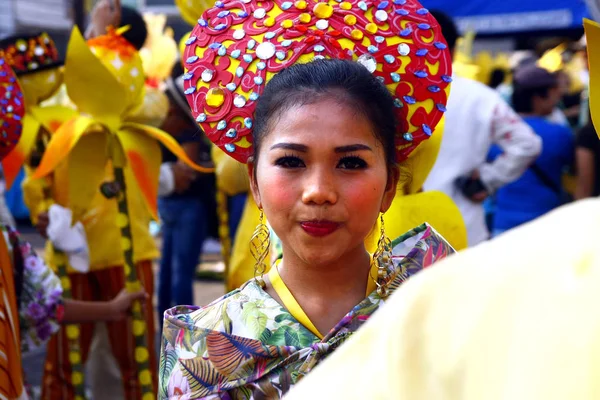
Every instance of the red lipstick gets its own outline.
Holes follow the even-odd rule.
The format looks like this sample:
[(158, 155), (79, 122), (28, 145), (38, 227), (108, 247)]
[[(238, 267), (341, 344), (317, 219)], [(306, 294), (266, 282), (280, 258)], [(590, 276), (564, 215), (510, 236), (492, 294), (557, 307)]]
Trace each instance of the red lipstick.
[(339, 228), (340, 224), (335, 222), (329, 221), (305, 221), (300, 224), (303, 229), (307, 233), (312, 236), (319, 237), (326, 236), (334, 232)]

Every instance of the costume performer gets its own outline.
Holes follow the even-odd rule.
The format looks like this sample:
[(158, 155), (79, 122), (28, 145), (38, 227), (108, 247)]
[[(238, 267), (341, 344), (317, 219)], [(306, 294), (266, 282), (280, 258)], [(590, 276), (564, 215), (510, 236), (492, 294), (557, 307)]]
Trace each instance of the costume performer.
[(381, 214), (389, 209), (396, 194), (399, 174), (394, 162), (403, 163), (417, 146), (430, 136), (443, 115), (451, 76), (451, 58), (435, 19), (417, 1), (324, 3), (275, 1), (261, 2), (221, 1), (205, 12), (187, 41), (185, 55), (185, 88), (192, 111), (208, 138), (229, 155), (248, 166), (250, 185), (256, 203), (283, 244), (283, 259), (265, 275), (269, 232), (262, 218), (250, 245), (255, 257), (255, 279), (204, 308), (181, 306), (167, 311), (164, 323), (159, 398), (278, 398), (349, 337), (385, 302), (386, 297), (411, 275), (454, 250), (426, 223), (390, 242), (382, 224), (377, 247), (372, 259), (363, 244)]

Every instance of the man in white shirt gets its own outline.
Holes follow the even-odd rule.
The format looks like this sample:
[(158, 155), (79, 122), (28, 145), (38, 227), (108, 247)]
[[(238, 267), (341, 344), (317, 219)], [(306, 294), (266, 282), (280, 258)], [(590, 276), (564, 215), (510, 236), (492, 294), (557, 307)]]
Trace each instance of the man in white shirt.
[[(509, 106), (496, 91), (476, 81), (454, 76), (447, 107), (444, 135), (437, 160), (424, 185), (424, 190), (439, 190), (450, 196), (460, 209), (467, 228), (469, 246), (475, 245), (489, 238), (482, 202), (488, 195), (493, 193), (499, 188), (519, 178), (541, 152), (541, 140), (530, 128)], [(432, 13), (441, 25), (443, 33), (452, 51), (458, 37), (457, 28), (449, 17), (442, 13), (434, 11)], [(488, 152), (493, 143), (502, 148), (504, 154), (491, 163), (486, 160)]]

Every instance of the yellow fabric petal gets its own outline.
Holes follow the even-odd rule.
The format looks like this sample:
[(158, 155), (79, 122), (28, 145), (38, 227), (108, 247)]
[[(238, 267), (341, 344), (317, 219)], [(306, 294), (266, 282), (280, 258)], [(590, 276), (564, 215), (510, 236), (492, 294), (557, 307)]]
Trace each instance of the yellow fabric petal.
[(203, 12), (215, 4), (211, 2), (206, 0), (175, 0), (175, 4), (178, 8), (180, 12), (182, 17), (186, 22), (192, 26), (196, 25)]
[(24, 75), (18, 78), (23, 91), (26, 107), (32, 107), (37, 105), (41, 102), (53, 96), (57, 91), (63, 82), (63, 73), (62, 68), (54, 68)]
[(41, 124), (27, 112), (23, 118), (23, 128), (21, 137), (15, 148), (2, 160), (2, 165), (7, 188), (10, 188), (22, 167), (25, 161), (29, 156), (36, 139)]
[(94, 198), (97, 194), (104, 178), (106, 165), (108, 161), (107, 151), (108, 133), (101, 131), (96, 131), (82, 135), (68, 155), (68, 173), (69, 183), (68, 187), (69, 191), (68, 197), (69, 201), (69, 207), (73, 213), (73, 222), (80, 220), (90, 208)]
[(434, 133), (428, 140), (424, 141), (410, 154), (408, 159), (402, 163), (400, 170), (400, 182), (401, 192), (407, 194), (414, 194), (421, 190), (426, 179), (434, 165), (438, 155), (444, 133), (445, 117), (443, 117), (435, 129)]
[(190, 159), (182, 148), (175, 139), (165, 132), (159, 129), (139, 124), (129, 122), (122, 125), (122, 130), (131, 130), (143, 133), (155, 139), (161, 143), (172, 153), (178, 158), (192, 168), (197, 171), (206, 173), (213, 172), (215, 168), (210, 168), (202, 167), (196, 164)]
[(81, 112), (91, 115), (109, 127), (113, 131), (117, 129), (120, 123), (120, 117), (126, 110), (128, 97), (125, 88), (119, 83), (115, 77), (90, 50), (78, 29), (74, 28), (72, 32), (67, 52), (65, 67), (65, 83), (67, 87), (68, 95)]
[(161, 151), (157, 141), (150, 136), (135, 130), (128, 130), (124, 129), (117, 132), (118, 139), (124, 151), (127, 161), (126, 168), (129, 168), (135, 178), (135, 182), (125, 182), (129, 186), (136, 185), (143, 197), (146, 205), (151, 214), (154, 219), (158, 220), (157, 202), (158, 194), (158, 183), (160, 171), (161, 157)]
[(589, 61), (590, 80), (589, 87), (589, 98), (592, 121), (596, 128), (596, 132), (600, 134), (600, 51), (600, 25), (596, 22), (588, 19), (584, 19), (584, 24), (587, 43), (587, 50)]
[(95, 121), (88, 117), (80, 116), (70, 120), (65, 123), (55, 132), (46, 149), (39, 166), (36, 170), (33, 176), (34, 179), (42, 178), (50, 173), (57, 167), (60, 162), (64, 160), (66, 155), (70, 153), (83, 134)]
[(78, 116), (77, 111), (67, 107), (61, 106), (49, 106), (47, 107), (34, 107), (30, 108), (30, 112), (41, 124), (48, 132), (53, 133), (57, 131), (63, 123)]
[[(466, 227), (460, 211), (452, 199), (440, 191), (431, 191), (403, 196), (398, 194), (393, 202), (391, 207), (384, 215), (385, 226), (387, 236), (392, 239), (397, 238), (409, 230), (425, 222), (429, 223), (433, 227), (458, 251), (467, 248), (467, 236)], [(380, 220), (365, 241), (368, 252), (373, 253), (376, 249), (380, 233)]]
[(228, 195), (231, 196), (242, 193), (247, 193), (249, 190), (249, 179), (246, 166), (228, 155), (217, 146), (213, 146), (211, 149), (211, 157), (215, 166), (215, 173), (218, 187)]

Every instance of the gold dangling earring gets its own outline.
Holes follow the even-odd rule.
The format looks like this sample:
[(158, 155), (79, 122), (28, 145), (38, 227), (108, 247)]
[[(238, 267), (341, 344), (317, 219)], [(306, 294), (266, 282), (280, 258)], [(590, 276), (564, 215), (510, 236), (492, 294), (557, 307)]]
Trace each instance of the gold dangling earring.
[(264, 214), (262, 209), (260, 209), (260, 220), (250, 240), (250, 252), (255, 260), (254, 275), (255, 282), (264, 289), (266, 285), (263, 278), (266, 268), (265, 260), (269, 251), (270, 243), (270, 235), (268, 227), (264, 222)]
[(392, 245), (390, 239), (386, 236), (384, 222), (383, 213), (380, 216), (381, 225), (380, 236), (376, 250), (372, 257), (372, 265), (376, 264), (378, 273), (375, 282), (377, 286), (377, 292), (381, 298), (387, 297), (388, 293), (387, 283), (385, 281), (388, 274), (388, 267), (392, 260)]

